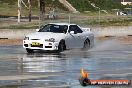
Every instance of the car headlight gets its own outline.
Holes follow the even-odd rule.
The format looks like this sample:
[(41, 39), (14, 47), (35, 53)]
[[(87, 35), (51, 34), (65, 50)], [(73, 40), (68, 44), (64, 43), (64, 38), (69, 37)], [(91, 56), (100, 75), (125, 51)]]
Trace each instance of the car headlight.
[(29, 40), (29, 37), (25, 37), (24, 40)]
[(45, 41), (50, 42), (55, 42), (55, 38), (51, 38), (49, 39), (45, 39)]

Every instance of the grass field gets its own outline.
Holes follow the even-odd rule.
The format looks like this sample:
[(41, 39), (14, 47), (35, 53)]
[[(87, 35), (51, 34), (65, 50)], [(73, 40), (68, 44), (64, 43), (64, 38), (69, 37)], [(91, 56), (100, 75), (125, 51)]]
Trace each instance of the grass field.
[[(17, 12), (18, 8), (17, 4), (17, 0), (0, 0), (0, 15), (13, 16), (17, 16)], [(46, 6), (46, 13), (48, 13), (51, 9), (52, 11), (54, 6), (58, 11), (67, 11), (67, 9), (60, 3), (59, 2), (58, 0), (57, 0), (53, 2), (52, 0), (46, 0), (46, 4), (45, 2)], [(34, 15), (38, 15), (39, 13), (38, 1), (36, 0), (32, 0), (34, 1), (31, 0), (32, 7), (32, 14)], [(26, 8), (22, 3), (22, 8), (21, 12), (22, 10), (21, 15), (23, 16), (27, 16), (28, 14), (28, 8)], [(27, 0), (24, 0), (26, 5), (28, 6)]]
[[(115, 0), (68, 0), (76, 9), (82, 12), (85, 11), (96, 11), (100, 8), (101, 9), (107, 10), (116, 9), (123, 9), (125, 7), (125, 8), (130, 6), (126, 6), (121, 5), (121, 3)], [(90, 4), (93, 4), (97, 7), (95, 7)]]
[[(64, 12), (68, 10), (63, 6), (63, 5), (58, 2), (58, 0), (56, 2), (52, 2), (52, 0), (46, 0), (46, 12), (47, 14), (49, 10), (53, 9), (53, 3), (55, 8), (56, 7), (57, 7), (58, 13), (65, 13), (63, 14), (58, 14), (59, 18), (55, 20), (51, 20), (45, 19), (44, 21), (34, 20), (33, 19), (31, 23), (28, 22), (28, 19), (22, 19), (22, 21), (21, 23), (17, 23), (17, 19), (13, 19), (7, 18), (2, 17), (2, 15), (7, 16), (17, 16), (17, 0), (0, 0), (0, 29), (34, 29), (39, 27), (39, 26), (43, 24), (43, 25), (50, 22), (69, 22), (69, 13), (71, 18), (71, 23), (76, 23), (80, 25), (87, 26), (121, 26), (127, 26), (132, 25), (132, 16), (116, 16), (116, 11), (109, 10), (105, 10), (108, 12), (106, 13), (100, 10), (101, 11), (99, 15), (99, 10), (94, 8), (89, 5), (90, 7), (86, 6), (90, 3), (87, 2), (87, 0), (75, 0), (73, 3), (73, 0), (67, 0), (70, 1), (72, 5), (77, 5), (78, 10), (83, 12), (76, 14), (72, 14), (68, 12)], [(32, 9), (32, 15), (38, 16), (39, 14), (39, 10), (37, 6), (37, 3), (34, 3)], [(28, 16), (28, 9), (23, 6), (22, 12), (21, 16)], [(102, 4), (101, 9), (105, 9), (107, 6), (108, 5), (103, 6)], [(99, 2), (94, 4), (101, 5), (101, 2)], [(110, 7), (106, 9), (110, 9), (113, 7)], [(116, 8), (115, 6), (112, 8)], [(36, 0), (37, 1), (32, 1), (34, 2), (38, 1)], [(80, 3), (79, 5), (77, 4)], [(83, 6), (81, 5), (84, 4)], [(92, 11), (89, 10), (91, 9)], [(94, 1), (96, 0), (93, 0)], [(86, 2), (88, 3), (85, 3)], [(119, 3), (118, 4), (119, 6)], [(94, 10), (96, 11), (93, 11)]]
[(117, 16), (114, 14), (107, 14), (101, 13), (99, 17), (98, 13), (92, 13), (94, 14), (93, 16), (90, 14), (82, 13), (74, 14), (70, 14), (70, 15), (66, 13), (65, 15), (59, 15), (59, 18), (55, 20), (46, 19), (43, 21), (36, 20), (32, 20), (32, 22), (28, 22), (28, 19), (22, 19), (22, 22), (21, 23), (17, 23), (17, 19), (5, 19), (2, 21), (0, 21), (0, 29), (34, 29), (38, 28), (42, 25), (44, 25), (51, 22), (51, 23), (56, 22), (69, 22), (69, 15), (70, 17), (70, 21), (71, 23), (75, 23), (83, 26), (132, 26), (132, 17), (130, 16)]

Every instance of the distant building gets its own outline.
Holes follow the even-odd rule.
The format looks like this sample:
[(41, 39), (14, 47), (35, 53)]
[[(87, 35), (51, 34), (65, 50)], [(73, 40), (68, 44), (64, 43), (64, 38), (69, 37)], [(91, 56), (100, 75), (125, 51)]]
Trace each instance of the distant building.
[(129, 4), (127, 5), (132, 5), (132, 0), (121, 0), (121, 4), (125, 5)]

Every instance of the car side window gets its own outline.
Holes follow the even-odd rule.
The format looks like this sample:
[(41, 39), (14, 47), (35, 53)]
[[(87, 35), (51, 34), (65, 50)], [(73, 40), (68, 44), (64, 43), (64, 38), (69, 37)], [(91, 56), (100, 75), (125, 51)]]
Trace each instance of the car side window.
[(69, 31), (67, 32), (71, 33), (69, 32), (74, 31), (75, 34), (84, 32), (76, 25), (72, 25), (70, 26), (69, 27)]

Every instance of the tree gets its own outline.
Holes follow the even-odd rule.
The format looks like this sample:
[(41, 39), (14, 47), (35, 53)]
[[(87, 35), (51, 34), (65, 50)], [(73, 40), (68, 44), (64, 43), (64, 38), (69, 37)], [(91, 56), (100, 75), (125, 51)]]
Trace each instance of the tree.
[(43, 20), (44, 19), (45, 7), (45, 0), (39, 0), (39, 4), (40, 12), (40, 19)]
[(31, 0), (28, 0), (28, 4), (29, 14), (29, 22), (31, 22)]

